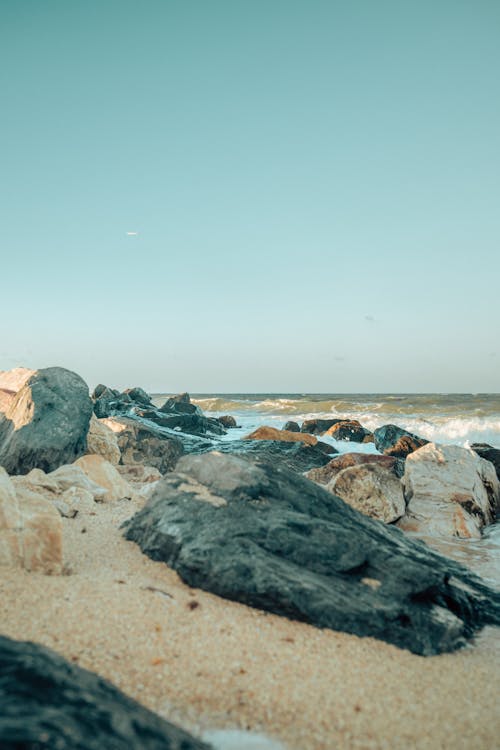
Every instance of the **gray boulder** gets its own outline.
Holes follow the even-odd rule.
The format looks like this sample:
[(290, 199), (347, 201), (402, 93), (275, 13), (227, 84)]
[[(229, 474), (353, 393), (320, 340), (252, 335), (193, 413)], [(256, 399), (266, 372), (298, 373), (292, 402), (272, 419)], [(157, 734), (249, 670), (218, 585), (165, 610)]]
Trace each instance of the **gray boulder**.
[(29, 642), (21, 642), (0, 636), (0, 747), (5, 750), (209, 750), (209, 746), (153, 713), (120, 691), (106, 680), (69, 662), (48, 648)]
[(5, 413), (0, 413), (0, 464), (10, 474), (25, 474), (35, 467), (50, 472), (62, 465), (70, 463), (85, 453), (87, 436), (92, 410), (92, 404), (86, 384), (79, 375), (63, 368), (54, 367), (35, 371), (13, 398)]
[(381, 453), (403, 459), (410, 454), (429, 442), (429, 441), (403, 429), (396, 425), (388, 424), (374, 430), (373, 436), (376, 449)]
[(319, 486), (294, 473), (265, 462), (251, 463), (233, 456), (215, 453), (182, 457), (175, 472), (161, 481), (145, 507), (125, 524), (125, 538), (135, 541), (150, 558), (168, 563), (188, 584), (230, 599), (308, 623), (365, 636), (374, 636), (424, 656), (460, 648), (484, 623), (500, 624), (500, 597), (464, 567), (435, 553), (424, 544), (403, 535), (399, 530), (368, 518)]
[(205, 453), (215, 450), (221, 453), (230, 454), (253, 461), (266, 460), (295, 472), (302, 473), (316, 467), (324, 466), (330, 460), (331, 456), (325, 452), (321, 445), (307, 445), (301, 442), (289, 442), (273, 440), (235, 440), (219, 442), (215, 445), (206, 445), (187, 452), (196, 453)]

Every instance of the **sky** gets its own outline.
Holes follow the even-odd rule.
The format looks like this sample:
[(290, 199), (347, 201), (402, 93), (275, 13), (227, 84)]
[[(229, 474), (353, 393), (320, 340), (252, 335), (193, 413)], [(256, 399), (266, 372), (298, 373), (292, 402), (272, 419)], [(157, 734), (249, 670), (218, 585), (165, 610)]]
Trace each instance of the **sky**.
[(0, 0), (0, 368), (63, 366), (76, 371), (92, 386), (99, 382), (121, 388), (138, 384), (151, 391), (237, 392), (500, 392), (500, 4), (495, 0), (359, 0), (339, 2), (335, 0)]

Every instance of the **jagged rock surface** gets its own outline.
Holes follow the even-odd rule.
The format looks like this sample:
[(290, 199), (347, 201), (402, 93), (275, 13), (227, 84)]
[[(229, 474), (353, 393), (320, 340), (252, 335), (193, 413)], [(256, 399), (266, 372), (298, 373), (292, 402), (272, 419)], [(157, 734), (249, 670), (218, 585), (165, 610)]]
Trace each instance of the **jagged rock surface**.
[(302, 473), (314, 467), (321, 467), (330, 460), (330, 454), (326, 454), (321, 446), (315, 445), (306, 445), (301, 442), (295, 442), (264, 440), (237, 440), (231, 441), (219, 442), (216, 446), (210, 445), (197, 449), (192, 450), (191, 453), (206, 453), (214, 450), (223, 454), (230, 454), (244, 458), (251, 461), (266, 460), (295, 472)]
[(145, 553), (172, 566), (189, 585), (199, 587), (224, 597), (323, 627), (377, 637), (425, 656), (457, 648), (485, 623), (500, 624), (500, 597), (460, 565), (437, 554), (423, 544), (404, 536), (400, 531), (364, 516), (324, 489), (284, 468), (276, 468), (265, 462), (254, 464), (233, 456), (214, 453), (198, 456), (185, 456), (179, 462), (177, 472), (161, 480), (148, 504), (126, 524), (126, 537), (138, 543)]
[(428, 443), (429, 441), (392, 424), (388, 424), (376, 429), (373, 434), (375, 446), (379, 452), (388, 455), (403, 459), (411, 453)]
[(29, 642), (21, 642), (0, 636), (0, 747), (4, 750), (210, 750), (209, 746), (151, 712), (124, 694), (106, 680), (69, 662), (48, 648)]
[(0, 464), (11, 474), (24, 474), (36, 467), (48, 472), (52, 471), (63, 464), (70, 463), (85, 453), (87, 434), (92, 411), (92, 405), (87, 386), (79, 375), (63, 368), (53, 367), (37, 371), (29, 377), (19, 390), (5, 413), (0, 415)]

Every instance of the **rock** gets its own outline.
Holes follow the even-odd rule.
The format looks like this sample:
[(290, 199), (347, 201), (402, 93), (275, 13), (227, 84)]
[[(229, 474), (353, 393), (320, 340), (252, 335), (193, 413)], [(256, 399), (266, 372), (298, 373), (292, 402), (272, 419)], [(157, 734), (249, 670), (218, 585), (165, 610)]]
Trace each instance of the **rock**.
[(386, 455), (394, 456), (400, 458), (404, 458), (411, 453), (429, 442), (428, 440), (417, 436), (393, 424), (388, 424), (376, 429), (373, 433), (375, 446), (378, 451)]
[(0, 413), (5, 413), (11, 405), (13, 400), (15, 396), (15, 392), (5, 389), (0, 389)]
[(16, 488), (3, 468), (0, 467), (0, 565), (6, 565), (47, 574), (59, 574), (62, 569), (62, 527), (60, 515), (52, 504), (39, 495), (24, 488)]
[(95, 454), (100, 455), (115, 466), (120, 462), (121, 454), (116, 435), (103, 421), (101, 421), (93, 414), (90, 421), (89, 431), (87, 437), (87, 454)]
[(29, 378), (17, 393), (6, 413), (0, 416), (0, 464), (11, 474), (24, 474), (37, 467), (49, 472), (66, 463), (70, 463), (85, 452), (87, 435), (92, 409), (92, 405), (85, 382), (76, 374), (62, 368), (54, 367), (38, 371)]
[(315, 418), (313, 419), (305, 420), (301, 427), (301, 432), (319, 435), (323, 434), (334, 425), (345, 420), (339, 419), (325, 419)]
[(326, 489), (339, 497), (352, 507), (370, 517), (385, 523), (393, 523), (404, 515), (406, 510), (406, 505), (401, 482), (389, 469), (375, 463), (367, 463), (343, 469), (326, 485)]
[(127, 395), (132, 401), (141, 405), (148, 406), (151, 404), (151, 398), (142, 388), (138, 387), (133, 387), (135, 388), (126, 389), (122, 395)]
[(472, 444), (470, 448), (482, 458), (492, 463), (495, 469), (497, 476), (500, 481), (500, 449), (495, 448), (487, 444)]
[(372, 433), (361, 425), (357, 420), (346, 420), (337, 423), (329, 428), (326, 432), (326, 434), (337, 440), (364, 443), (373, 442), (374, 438)]
[(184, 451), (182, 442), (178, 438), (129, 418), (123, 418), (106, 419), (104, 423), (115, 432), (121, 453), (121, 464), (127, 465), (140, 463), (157, 468), (163, 474), (172, 470)]
[(130, 465), (120, 465), (116, 467), (121, 476), (128, 482), (131, 484), (142, 484), (155, 482), (161, 479), (162, 475), (157, 468), (140, 464), (134, 464)]
[(347, 453), (337, 456), (324, 466), (311, 469), (306, 476), (311, 480), (323, 485), (327, 484), (342, 470), (349, 467), (368, 463), (373, 464), (377, 464), (393, 471), (396, 476), (400, 478), (404, 472), (404, 462), (400, 459), (390, 456), (383, 456), (375, 454), (353, 453)]
[(484, 624), (500, 624), (500, 596), (466, 569), (398, 531), (363, 515), (321, 487), (292, 472), (265, 462), (253, 464), (233, 456), (214, 453), (181, 458), (176, 473), (165, 476), (144, 508), (125, 524), (125, 538), (137, 542), (145, 554), (174, 568), (188, 585), (201, 588), (226, 598), (319, 626), (379, 638), (425, 656), (461, 647)]
[(127, 481), (122, 477), (115, 467), (101, 456), (97, 455), (86, 455), (76, 461), (75, 465), (81, 468), (90, 479), (101, 487), (105, 488), (107, 491), (103, 498), (103, 501), (110, 502), (125, 498), (130, 499), (134, 496), (134, 491)]
[(230, 415), (224, 415), (219, 417), (218, 416), (218, 420), (221, 425), (226, 429), (231, 428), (235, 428), (238, 426), (234, 417)]
[(202, 417), (202, 412), (199, 407), (191, 403), (188, 392), (171, 397), (160, 407), (159, 411), (167, 413), (184, 414), (196, 414)]
[(285, 431), (294, 432), (300, 432), (300, 427), (298, 423), (294, 421), (287, 421), (283, 427), (282, 429)]
[(281, 430), (267, 426), (261, 426), (251, 433), (243, 437), (243, 440), (270, 440), (290, 442), (302, 442), (308, 445), (314, 445), (318, 442), (316, 437), (310, 434), (298, 433)]
[(16, 488), (21, 488), (38, 494), (52, 502), (58, 499), (67, 492), (79, 490), (89, 494), (92, 499), (92, 503), (102, 501), (106, 494), (107, 490), (90, 479), (78, 465), (65, 465), (48, 474), (39, 469), (34, 469), (26, 475), (14, 476), (11, 479)]
[(481, 458), (473, 450), (453, 445), (439, 445), (429, 443), (407, 456), (403, 480), (404, 490), (407, 502), (407, 514), (399, 523), (399, 527), (409, 531), (467, 538), (479, 538), (483, 527), (492, 522), (500, 500), (500, 484), (493, 465)]
[(0, 741), (3, 750), (210, 750), (209, 746), (151, 712), (124, 694), (103, 678), (79, 667), (47, 648), (33, 643), (16, 641), (0, 636)]
[(178, 430), (182, 432), (199, 436), (205, 436), (208, 432), (217, 435), (223, 435), (227, 433), (224, 428), (216, 418), (209, 418), (197, 413), (188, 414), (175, 412), (165, 413), (153, 408), (145, 410), (141, 410), (137, 412), (138, 416), (151, 421), (158, 426), (167, 428), (171, 430)]
[[(330, 459), (318, 445), (310, 445), (300, 442), (294, 442), (263, 440), (237, 440), (220, 442), (215, 449), (221, 453), (235, 455), (250, 461), (266, 460), (295, 472), (302, 473), (314, 467), (323, 466)], [(196, 449), (193, 453), (200, 454), (209, 452), (214, 450), (214, 446), (207, 446), (202, 449)]]
[(22, 367), (18, 367), (8, 371), (0, 371), (0, 388), (9, 391), (16, 394), (36, 372), (36, 370)]
[(336, 454), (339, 452), (335, 447), (328, 443), (318, 440), (315, 447), (319, 449), (327, 455), (330, 456)]

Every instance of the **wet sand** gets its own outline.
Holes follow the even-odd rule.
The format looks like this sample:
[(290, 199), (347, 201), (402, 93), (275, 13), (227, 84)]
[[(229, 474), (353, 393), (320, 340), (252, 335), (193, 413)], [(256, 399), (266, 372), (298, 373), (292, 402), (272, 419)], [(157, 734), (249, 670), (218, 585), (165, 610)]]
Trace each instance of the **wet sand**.
[(118, 526), (140, 506), (124, 500), (96, 506), (94, 511), (63, 520), (66, 575), (51, 577), (4, 568), (0, 572), (0, 632), (14, 638), (31, 640), (47, 645), (81, 666), (103, 675), (118, 687), (164, 717), (197, 734), (212, 728), (238, 728), (261, 732), (282, 742), (291, 750), (398, 749), (408, 747), (417, 749), (492, 750), (497, 747), (500, 728), (498, 697), (500, 686), (500, 629), (487, 629), (472, 646), (457, 653), (423, 658), (376, 640), (323, 630), (258, 611), (185, 586), (174, 571), (145, 557), (136, 545), (123, 539)]

